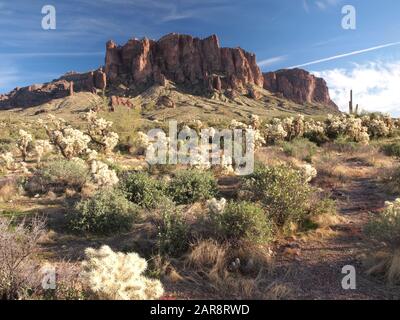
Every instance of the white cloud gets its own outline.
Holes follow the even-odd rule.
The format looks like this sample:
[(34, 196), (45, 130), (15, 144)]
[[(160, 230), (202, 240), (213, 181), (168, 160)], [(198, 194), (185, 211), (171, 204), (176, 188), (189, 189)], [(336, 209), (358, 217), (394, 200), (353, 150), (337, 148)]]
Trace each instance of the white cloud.
[(390, 62), (386, 62), (378, 61), (360, 65), (356, 64), (352, 70), (338, 69), (327, 70), (320, 72), (313, 72), (318, 76), (324, 78), (327, 82), (332, 100), (337, 104), (342, 111), (348, 111), (349, 92), (353, 88), (354, 96), (354, 102), (360, 105), (361, 109), (367, 111), (372, 111), (387, 112), (395, 116), (400, 116), (400, 61)]
[(286, 60), (287, 56), (278, 56), (274, 57), (262, 60), (257, 62), (258, 66), (262, 68), (263, 67), (264, 67), (276, 64), (276, 63), (281, 62), (285, 60)]

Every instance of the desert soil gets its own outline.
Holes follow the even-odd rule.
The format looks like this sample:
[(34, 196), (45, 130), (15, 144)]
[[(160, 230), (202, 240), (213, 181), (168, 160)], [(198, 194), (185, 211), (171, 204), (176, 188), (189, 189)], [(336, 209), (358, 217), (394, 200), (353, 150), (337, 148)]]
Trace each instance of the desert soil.
[[(278, 276), (277, 280), (286, 285), (294, 291), (293, 296), (298, 299), (400, 299), (399, 288), (389, 287), (385, 282), (367, 275), (362, 264), (362, 257), (366, 254), (382, 248), (383, 244), (372, 241), (361, 232), (366, 223), (383, 208), (384, 204), (388, 197), (377, 180), (374, 168), (355, 158), (346, 160), (344, 164), (352, 177), (343, 185), (337, 188), (332, 188), (332, 194), (336, 198), (341, 222), (330, 227), (335, 233), (330, 236), (322, 236), (318, 238), (304, 240), (292, 238), (288, 240), (278, 248), (284, 254), (278, 254), (276, 269)], [(342, 279), (347, 274), (342, 274), (342, 268), (347, 265), (355, 266), (356, 272), (356, 290), (343, 290), (342, 285)]]

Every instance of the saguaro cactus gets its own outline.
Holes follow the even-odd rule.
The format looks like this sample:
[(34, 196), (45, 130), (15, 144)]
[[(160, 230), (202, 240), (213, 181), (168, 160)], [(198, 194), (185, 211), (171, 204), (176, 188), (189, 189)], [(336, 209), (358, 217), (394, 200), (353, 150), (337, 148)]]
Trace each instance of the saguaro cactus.
[(350, 90), (350, 94), (349, 109), (349, 114), (353, 114), (353, 90)]

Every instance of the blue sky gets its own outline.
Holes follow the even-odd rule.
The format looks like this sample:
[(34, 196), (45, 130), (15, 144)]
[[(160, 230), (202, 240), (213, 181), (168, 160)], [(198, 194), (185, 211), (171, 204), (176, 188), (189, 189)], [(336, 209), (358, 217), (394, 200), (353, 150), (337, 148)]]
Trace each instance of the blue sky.
[[(0, 92), (7, 92), (15, 87), (52, 80), (68, 71), (84, 71), (97, 68), (104, 63), (104, 48), (107, 40), (112, 39), (122, 44), (132, 37), (147, 37), (156, 39), (169, 32), (185, 33), (203, 37), (216, 33), (219, 37), (221, 45), (232, 47), (240, 46), (249, 51), (255, 52), (261, 68), (266, 71), (306, 64), (304, 68), (326, 78), (334, 99), (341, 107), (345, 108), (349, 86), (354, 88), (357, 101), (367, 110), (387, 111), (395, 114), (400, 95), (400, 54), (400, 44), (386, 46), (400, 41), (400, 1), (396, 0), (202, 0), (71, 0), (67, 1), (55, 0), (0, 0)], [(57, 29), (45, 31), (41, 27), (43, 5), (54, 5), (57, 11)], [(344, 30), (341, 25), (343, 5), (351, 4), (356, 8), (357, 30)], [(325, 62), (309, 63), (329, 58)]]

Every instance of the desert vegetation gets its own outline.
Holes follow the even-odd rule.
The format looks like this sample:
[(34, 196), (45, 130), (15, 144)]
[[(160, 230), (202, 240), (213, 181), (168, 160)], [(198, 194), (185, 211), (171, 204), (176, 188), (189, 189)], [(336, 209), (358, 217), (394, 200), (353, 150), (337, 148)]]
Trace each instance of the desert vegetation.
[[(146, 162), (144, 152), (151, 143), (145, 129), (156, 127), (165, 128), (168, 124), (156, 120), (147, 122), (146, 126), (131, 128), (105, 118), (113, 116), (101, 110), (94, 111), (81, 110), (75, 118), (64, 119), (59, 115), (45, 114), (31, 121), (24, 118), (14, 120), (2, 119), (0, 125), (0, 297), (7, 299), (159, 299), (208, 298), (261, 299), (314, 298), (311, 283), (334, 274), (340, 280), (340, 268), (346, 264), (359, 264), (360, 277), (370, 284), (359, 293), (361, 298), (373, 297), (374, 286), (378, 286), (385, 296), (392, 297), (399, 292), (400, 270), (400, 254), (398, 248), (400, 237), (399, 163), (399, 121), (382, 114), (311, 116), (296, 115), (270, 118), (253, 115), (245, 119), (230, 119), (214, 128), (215, 123), (197, 120), (178, 123), (182, 130), (207, 131), (212, 138), (216, 129), (231, 128), (254, 132), (255, 168), (252, 174), (241, 176), (237, 175), (240, 164), (220, 151), (220, 164), (209, 164), (202, 156), (187, 164), (169, 165), (151, 165)], [(57, 286), (48, 290), (42, 287), (44, 270), (55, 270)], [(358, 239), (353, 253), (338, 249), (330, 254), (324, 248), (355, 244), (354, 236)], [(336, 298), (343, 294), (338, 280), (331, 291), (325, 293), (325, 298)], [(168, 144), (170, 139), (164, 136), (160, 143)], [(179, 140), (178, 145), (185, 145), (186, 140)]]

